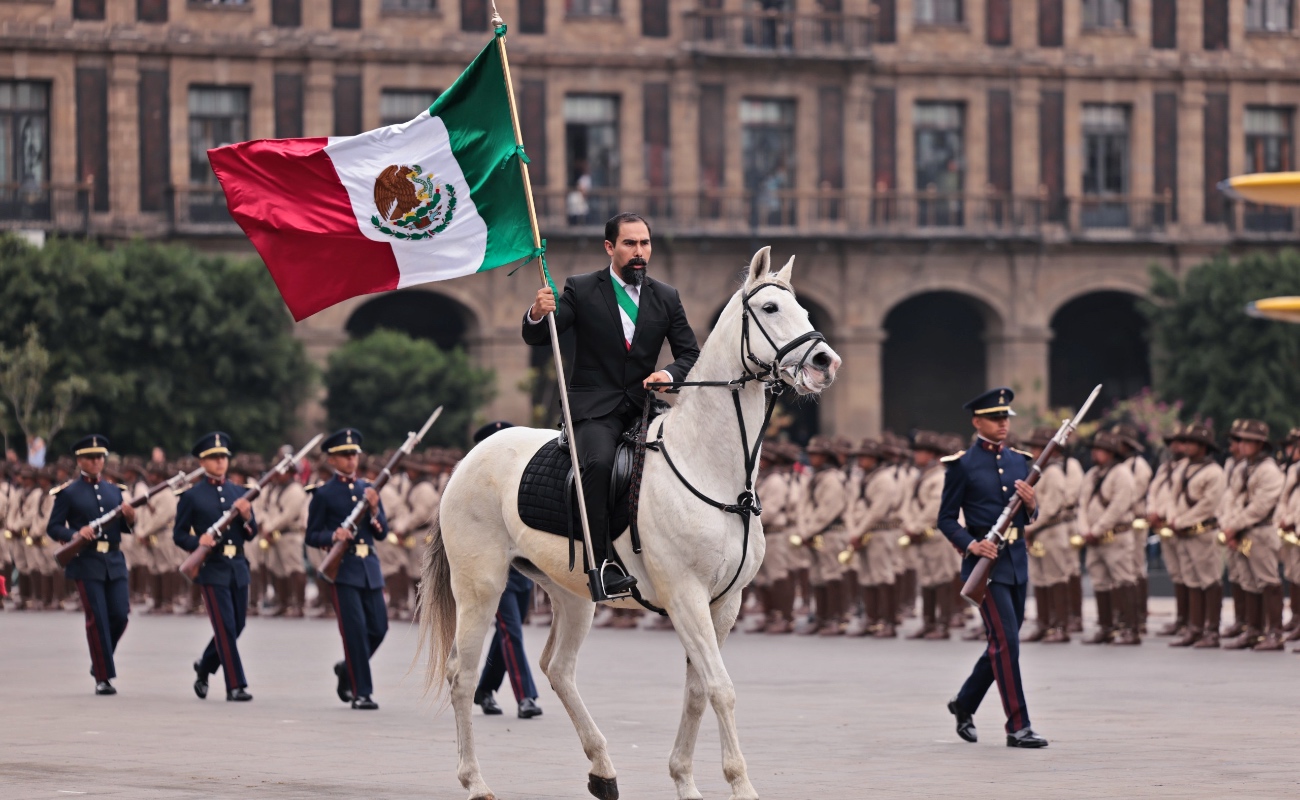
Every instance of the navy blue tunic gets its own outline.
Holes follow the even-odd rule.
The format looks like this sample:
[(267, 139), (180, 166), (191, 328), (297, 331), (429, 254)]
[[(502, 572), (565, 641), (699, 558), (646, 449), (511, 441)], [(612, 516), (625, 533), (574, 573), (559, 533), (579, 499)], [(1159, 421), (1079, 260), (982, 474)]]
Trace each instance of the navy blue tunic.
[[(123, 492), (117, 485), (101, 479), (92, 483), (82, 475), (57, 492), (46, 532), (52, 539), (64, 543), (70, 542), (79, 530), (123, 502)], [(120, 517), (102, 528), (98, 540), (107, 544), (108, 552), (101, 552), (97, 542), (84, 547), (65, 569), (66, 578), (73, 580), (104, 580), (126, 578), (128, 574), (126, 562), (120, 548), (122, 534), (132, 532), (124, 527), (124, 522)]]
[[(306, 535), (306, 545), (327, 550), (331, 547), (333, 534), (343, 523), (358, 501), (364, 497), (364, 490), (372, 485), (366, 479), (358, 477), (351, 481), (340, 474), (318, 486), (313, 492), (309, 507)], [(381, 501), (377, 515), (365, 512), (359, 520), (353, 541), (344, 556), (334, 584), (369, 589), (383, 589), (384, 582), (379, 560), (375, 548), (375, 539), (387, 537), (388, 529), (385, 513)], [(358, 555), (358, 545), (364, 546), (365, 556)]]
[[(225, 512), (232, 508), (234, 501), (246, 494), (246, 489), (228, 480), (217, 483), (206, 477), (180, 495), (173, 533), (174, 542), (189, 553), (199, 548), (199, 539)], [(233, 577), (235, 587), (243, 587), (249, 585), (249, 566), (243, 551), (244, 542), (253, 539), (257, 534), (256, 518), (252, 516), (246, 521), (238, 513), (217, 544), (210, 552), (200, 570), (196, 583), (229, 586)]]
[[(1015, 481), (1027, 479), (1031, 461), (1024, 453), (979, 439), (970, 449), (956, 457), (943, 460), (947, 467), (937, 527), (963, 555), (962, 578), (967, 578), (979, 558), (967, 554), (967, 549), (973, 541), (984, 536), (993, 526), (1007, 504), (1015, 495)], [(1010, 523), (1023, 533), (1016, 541), (1003, 548), (990, 574), (990, 581), (1012, 585), (1028, 583), (1027, 553), (1023, 531), (1032, 518), (1023, 508)], [(966, 527), (959, 525), (959, 512), (964, 512)]]

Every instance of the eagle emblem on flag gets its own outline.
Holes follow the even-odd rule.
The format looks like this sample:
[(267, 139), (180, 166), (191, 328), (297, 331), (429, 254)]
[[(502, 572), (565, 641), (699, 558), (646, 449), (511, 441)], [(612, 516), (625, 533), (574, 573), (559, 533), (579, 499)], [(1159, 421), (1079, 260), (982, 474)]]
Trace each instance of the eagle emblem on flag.
[(457, 200), (453, 183), (442, 183), (431, 173), (425, 173), (418, 164), (413, 166), (391, 165), (384, 169), (375, 180), (374, 189), (375, 204), (379, 213), (370, 219), (374, 227), (382, 233), (397, 239), (415, 241), (431, 238), (444, 230), (451, 224)]

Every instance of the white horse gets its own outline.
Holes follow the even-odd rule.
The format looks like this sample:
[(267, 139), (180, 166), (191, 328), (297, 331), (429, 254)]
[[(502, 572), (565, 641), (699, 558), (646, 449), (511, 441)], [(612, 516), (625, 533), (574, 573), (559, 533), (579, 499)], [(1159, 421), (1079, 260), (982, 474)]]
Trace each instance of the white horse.
[[(734, 715), (735, 692), (719, 651), (739, 612), (742, 588), (753, 578), (765, 553), (760, 519), (753, 517), (744, 550), (743, 518), (704, 503), (686, 484), (723, 504), (732, 504), (756, 478), (756, 453), (763, 428), (767, 382), (781, 381), (803, 394), (818, 393), (831, 384), (842, 360), (813, 330), (807, 313), (796, 301), (790, 281), (793, 257), (778, 274), (770, 274), (770, 248), (763, 248), (752, 259), (742, 288), (730, 299), (687, 381), (738, 381), (734, 388), (704, 387), (683, 389), (674, 408), (650, 424), (649, 440), (659, 435), (681, 478), (674, 474), (663, 453), (647, 452), (640, 499), (639, 529), (643, 552), (635, 554), (626, 534), (614, 544), (647, 601), (665, 608), (688, 656), (683, 713), (668, 768), (680, 800), (702, 797), (693, 780), (693, 754), (706, 701), (719, 718), (724, 774), (732, 788), (731, 800), (756, 800), (739, 743)], [(517, 498), (521, 474), (537, 450), (557, 436), (554, 431), (514, 427), (497, 433), (473, 449), (459, 465), (443, 495), (432, 542), (426, 552), (420, 593), (420, 653), (429, 645), (426, 691), (448, 681), (458, 735), (458, 778), (473, 800), (494, 798), (482, 776), (473, 742), (471, 712), (480, 655), (511, 565), (538, 581), (552, 598), (554, 618), (539, 664), (572, 720), (590, 763), (588, 790), (602, 800), (618, 798), (616, 775), (605, 740), (578, 694), (575, 678), (577, 653), (592, 624), (594, 609), (583, 570), (569, 571), (567, 539), (527, 527), (518, 515)], [(615, 605), (637, 607), (626, 598)]]

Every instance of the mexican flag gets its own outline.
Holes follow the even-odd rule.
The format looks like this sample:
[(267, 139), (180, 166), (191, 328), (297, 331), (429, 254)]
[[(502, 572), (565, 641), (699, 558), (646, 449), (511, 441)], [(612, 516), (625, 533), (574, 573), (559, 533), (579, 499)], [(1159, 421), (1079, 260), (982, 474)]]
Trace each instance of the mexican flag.
[(495, 40), (487, 45), (454, 83), (429, 109), (411, 121), (352, 136), (250, 141), (208, 150), (209, 160), (226, 194), (228, 209), (264, 260), (296, 321), (351, 297), (462, 276), (508, 264), (536, 253), (519, 159), (526, 158), (516, 143), (500, 50)]

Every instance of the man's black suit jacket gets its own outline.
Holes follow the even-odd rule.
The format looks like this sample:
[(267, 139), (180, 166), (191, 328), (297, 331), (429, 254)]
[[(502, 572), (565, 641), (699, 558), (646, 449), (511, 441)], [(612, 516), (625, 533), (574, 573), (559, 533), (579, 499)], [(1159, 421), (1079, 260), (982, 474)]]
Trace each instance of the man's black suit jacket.
[[(688, 322), (677, 290), (647, 276), (640, 289), (637, 323), (630, 351), (626, 345), (609, 267), (598, 271), (568, 278), (557, 304), (556, 317), (557, 330), (562, 333), (573, 326), (576, 337), (576, 354), (569, 393), (572, 414), (575, 421), (601, 417), (617, 409), (625, 397), (639, 408), (646, 395), (641, 383), (656, 370), (656, 362), (666, 339), (675, 361), (665, 368), (678, 381), (684, 380), (700, 354), (697, 340)], [(526, 311), (521, 333), (527, 345), (549, 345), (549, 326), (543, 321), (531, 325)]]

